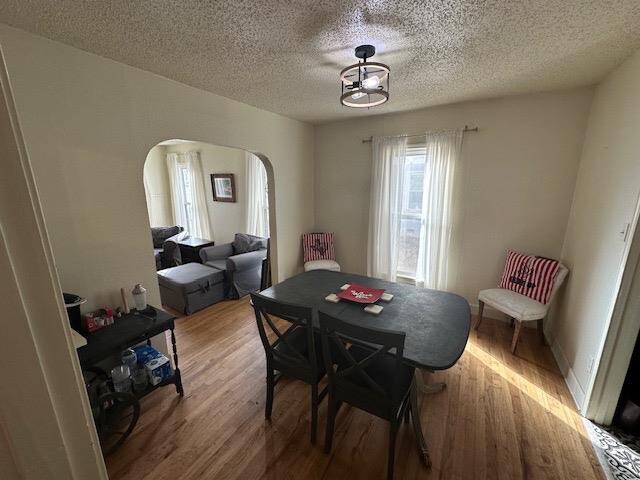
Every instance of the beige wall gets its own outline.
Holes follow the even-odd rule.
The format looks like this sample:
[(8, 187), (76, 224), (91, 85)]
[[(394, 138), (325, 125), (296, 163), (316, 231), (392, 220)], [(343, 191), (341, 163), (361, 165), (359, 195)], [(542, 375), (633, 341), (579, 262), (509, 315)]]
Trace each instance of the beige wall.
[(377, 116), (319, 126), (316, 130), (315, 205), (317, 230), (336, 231), (337, 257), (344, 270), (359, 273), (365, 272), (370, 178), (369, 174), (371, 146), (360, 141), (372, 135), (390, 135), (465, 126), (478, 126), (479, 132), (465, 134), (461, 164), (461, 223), (456, 291), (476, 305), (478, 289), (495, 286), (502, 268), (506, 249), (510, 248), (552, 257), (559, 257), (570, 207), (592, 90), (584, 89), (456, 104), (393, 115)]
[(0, 478), (8, 480), (20, 479), (20, 473), (14, 457), (13, 450), (14, 448), (8, 437), (8, 435), (3, 428), (5, 421), (4, 419), (0, 418)]
[[(232, 242), (235, 233), (246, 231), (246, 193), (245, 176), (246, 172), (245, 151), (238, 149), (212, 145), (200, 142), (166, 146), (167, 153), (172, 152), (180, 153), (195, 150), (200, 153), (205, 186), (207, 206), (213, 240), (218, 244)], [(212, 189), (210, 178), (211, 173), (231, 173), (235, 175), (236, 202), (213, 202)]]
[(633, 218), (640, 189), (640, 99), (638, 87), (640, 83), (640, 53), (636, 53), (602, 82), (596, 89), (589, 120), (572, 207), (562, 254), (564, 261), (571, 270), (565, 293), (559, 304), (552, 331), (555, 340), (554, 349), (578, 404), (588, 392), (592, 376), (591, 365), (597, 362), (608, 325), (618, 288), (622, 263), (627, 246), (620, 233)]
[(147, 155), (144, 167), (145, 188), (147, 189), (147, 205), (149, 216), (149, 222), (152, 227), (169, 226), (173, 224), (173, 216), (172, 211), (170, 185), (166, 162), (166, 147), (161, 145), (156, 145), (151, 149)]
[(2, 59), (0, 57), (0, 156), (2, 167), (0, 178), (0, 312), (0, 327), (2, 347), (0, 394), (0, 476), (3, 480), (80, 479), (107, 479), (95, 429), (86, 420), (92, 416), (88, 400), (83, 394), (84, 385), (75, 353), (72, 349), (72, 341), (43, 218), (41, 206), (10, 93)]
[(273, 198), (277, 227), (270, 230), (278, 248), (273, 252), (277, 278), (285, 278), (299, 271), (301, 266), (300, 234), (313, 228), (313, 128), (309, 125), (212, 94), (6, 26), (0, 26), (0, 44), (4, 51), (18, 111), (42, 203), (62, 288), (89, 297), (88, 308), (107, 303), (118, 304), (118, 288), (141, 282), (150, 290), (150, 303), (158, 304), (159, 300), (142, 177), (144, 161), (149, 150), (160, 141), (170, 138), (183, 138), (241, 148), (267, 156), (272, 166), (275, 189)]

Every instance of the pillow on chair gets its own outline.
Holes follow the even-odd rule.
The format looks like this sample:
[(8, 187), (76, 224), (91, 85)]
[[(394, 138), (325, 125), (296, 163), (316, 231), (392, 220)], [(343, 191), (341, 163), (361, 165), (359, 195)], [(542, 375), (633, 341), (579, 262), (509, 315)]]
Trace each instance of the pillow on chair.
[(335, 238), (334, 233), (306, 233), (302, 235), (303, 247), (303, 261), (306, 262), (317, 260), (335, 260), (335, 250), (334, 246), (335, 242)]
[(556, 260), (538, 256), (528, 255), (509, 250), (507, 256), (505, 266), (499, 286), (501, 288), (507, 289), (526, 296), (543, 304), (547, 304), (549, 302), (555, 279), (559, 269), (560, 263)]
[(236, 233), (234, 239), (232, 243), (234, 250), (234, 254), (239, 254), (246, 253), (263, 249), (266, 249), (266, 240), (260, 237), (253, 236), (248, 234)]

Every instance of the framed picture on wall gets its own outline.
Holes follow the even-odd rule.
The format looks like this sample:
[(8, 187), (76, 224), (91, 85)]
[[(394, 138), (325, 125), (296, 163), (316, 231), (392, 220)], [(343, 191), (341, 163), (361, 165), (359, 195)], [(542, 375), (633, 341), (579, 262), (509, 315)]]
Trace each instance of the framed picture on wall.
[(234, 174), (211, 174), (211, 180), (213, 196), (213, 201), (228, 202), (236, 202), (236, 195)]

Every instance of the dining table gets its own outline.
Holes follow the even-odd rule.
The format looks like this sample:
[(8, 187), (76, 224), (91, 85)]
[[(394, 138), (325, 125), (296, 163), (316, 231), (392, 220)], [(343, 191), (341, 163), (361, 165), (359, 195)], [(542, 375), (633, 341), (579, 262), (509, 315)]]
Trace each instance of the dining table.
[[(325, 270), (311, 270), (289, 278), (260, 292), (260, 295), (282, 302), (310, 307), (316, 312), (313, 317), (314, 327), (318, 328), (317, 312), (321, 311), (343, 321), (357, 325), (406, 333), (403, 360), (406, 364), (431, 371), (445, 370), (451, 368), (461, 356), (466, 346), (470, 329), (470, 306), (466, 299), (454, 293), (418, 287), (350, 273)], [(344, 285), (356, 285), (383, 290), (394, 297), (389, 301), (378, 300), (376, 304), (383, 307), (381, 313), (375, 314), (364, 311), (365, 305), (343, 299), (335, 303), (325, 299), (330, 293), (338, 294)], [(423, 460), (428, 465), (429, 457), (419, 420), (415, 417), (412, 422)]]

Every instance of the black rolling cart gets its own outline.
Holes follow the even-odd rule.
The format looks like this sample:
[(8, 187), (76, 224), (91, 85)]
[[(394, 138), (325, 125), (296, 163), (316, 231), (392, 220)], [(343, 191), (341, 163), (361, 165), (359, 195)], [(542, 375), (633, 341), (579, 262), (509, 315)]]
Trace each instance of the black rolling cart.
[[(139, 399), (157, 389), (169, 385), (174, 385), (179, 396), (183, 396), (184, 392), (179, 368), (175, 334), (175, 317), (162, 310), (151, 307), (143, 312), (134, 311), (116, 319), (113, 324), (87, 336), (87, 344), (77, 349), (78, 356), (85, 377), (85, 381), (92, 406), (94, 418), (105, 456), (121, 446), (133, 430), (140, 414)], [(170, 331), (174, 364), (173, 375), (156, 385), (149, 384), (145, 391), (132, 393), (124, 392), (116, 392), (106, 388), (108, 375), (95, 364), (111, 357), (120, 355), (123, 350), (144, 342), (150, 343), (151, 338), (166, 331)]]

